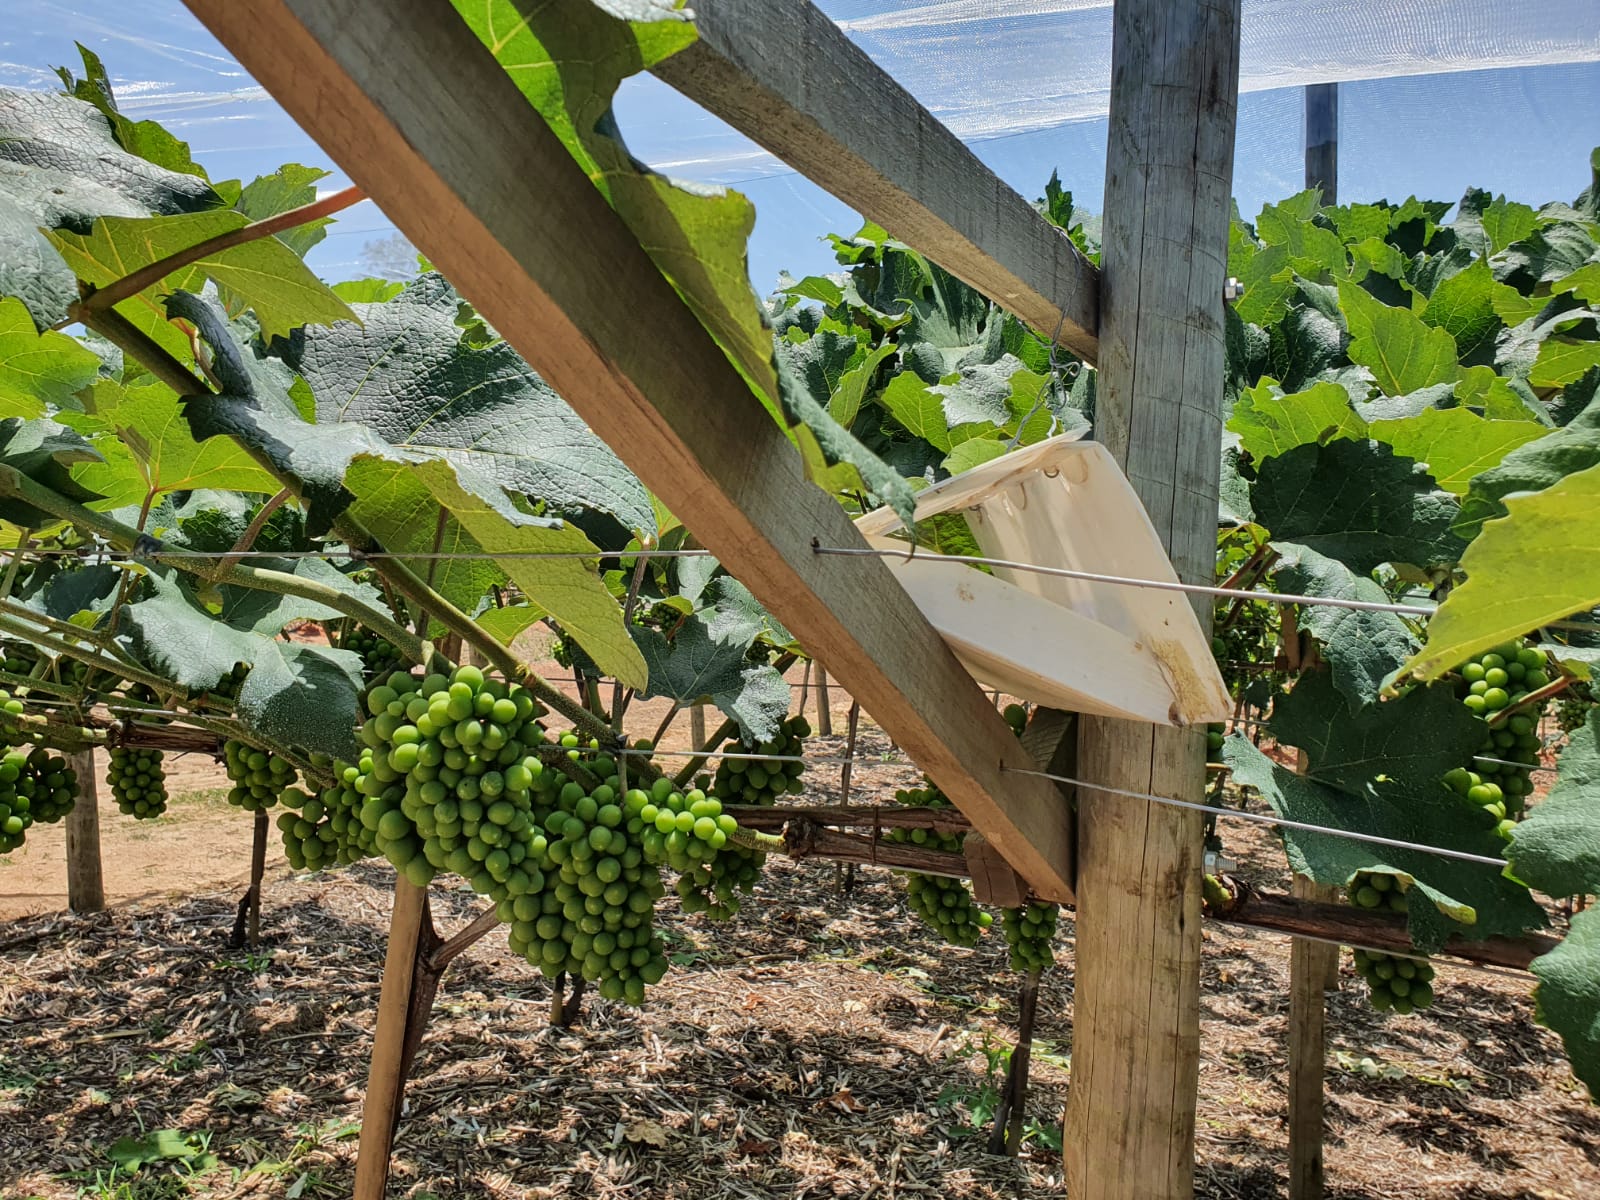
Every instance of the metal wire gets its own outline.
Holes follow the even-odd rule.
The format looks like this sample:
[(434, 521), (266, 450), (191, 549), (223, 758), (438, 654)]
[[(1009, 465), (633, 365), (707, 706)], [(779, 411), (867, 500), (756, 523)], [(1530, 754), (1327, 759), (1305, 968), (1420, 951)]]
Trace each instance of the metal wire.
[[(709, 557), (712, 552), (703, 548), (660, 549), (523, 552), (425, 552), (363, 551), (350, 548), (290, 551), (255, 550), (213, 552), (156, 546), (141, 554), (111, 550), (109, 561), (122, 562), (160, 558), (221, 560), (258, 558), (295, 560), (306, 559), (345, 559), (355, 561), (400, 559), (427, 561), (461, 561), (551, 559), (655, 558)], [(87, 558), (92, 556), (76, 549), (34, 548), (25, 550), (0, 549), (0, 555), (42, 558)]]
[(894, 557), (912, 561), (946, 562), (1003, 568), (1056, 577), (1123, 586), (1225, 597), (1238, 597), (1263, 602), (1332, 607), (1354, 610), (1414, 616), (1432, 616), (1436, 609), (1419, 606), (1239, 589), (1119, 576), (984, 557), (939, 554), (909, 548), (905, 551), (883, 548), (849, 548), (812, 545), (815, 554), (854, 557)]
[(1110, 794), (1201, 812), (1215, 816), (1334, 836), (1376, 845), (1408, 850), (1505, 869), (1506, 863), (1504, 859), (1375, 835), (1330, 828), (1270, 815), (1225, 808), (1118, 788), (1036, 770), (1008, 767), (1002, 764), (1002, 772), (1034, 776)]

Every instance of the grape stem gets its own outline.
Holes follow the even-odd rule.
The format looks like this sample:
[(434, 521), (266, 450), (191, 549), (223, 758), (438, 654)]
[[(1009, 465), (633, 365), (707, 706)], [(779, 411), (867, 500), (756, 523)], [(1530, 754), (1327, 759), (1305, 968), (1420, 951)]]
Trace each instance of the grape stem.
[[(96, 652), (65, 641), (37, 627), (31, 628), (9, 615), (12, 606), (8, 602), (0, 611), (0, 632), (9, 633), (48, 651), (84, 662), (93, 667), (111, 672), (131, 681), (140, 683), (167, 695), (173, 691), (172, 682), (117, 659), (109, 659)], [(35, 614), (30, 613), (28, 619), (33, 621)]]
[(86, 316), (110, 310), (112, 306), (158, 284), (168, 276), (203, 259), (230, 248), (324, 219), (365, 199), (365, 195), (359, 188), (350, 187), (307, 204), (211, 237), (156, 261), (93, 291), (74, 307), (71, 319), (87, 322)]
[(8, 564), (4, 578), (0, 582), (0, 600), (8, 600), (11, 596), (20, 567), (24, 550), (27, 546), (31, 536), (31, 530), (25, 528), (20, 531), (18, 543), (13, 552), (11, 562)]
[[(228, 558), (212, 559), (186, 556), (170, 557), (155, 549), (148, 557), (217, 584), (228, 584), (311, 600), (325, 605), (369, 627), (394, 644), (410, 659), (426, 663), (425, 644), (380, 610), (347, 593), (326, 584), (281, 571), (229, 562)], [(12, 496), (100, 537), (125, 553), (133, 550), (142, 535), (138, 530), (69, 500), (10, 466), (0, 466), (0, 494)]]
[(1572, 677), (1563, 673), (1554, 680), (1540, 688), (1527, 694), (1519, 701), (1500, 710), (1484, 720), (1491, 730), (1499, 729), (1513, 716), (1539, 707), (1543, 702), (1567, 689), (1573, 681)]
[(222, 570), (230, 569), (240, 563), (244, 554), (251, 549), (270, 518), (292, 495), (288, 488), (284, 488), (266, 501), (261, 507), (227, 556), (221, 560)]

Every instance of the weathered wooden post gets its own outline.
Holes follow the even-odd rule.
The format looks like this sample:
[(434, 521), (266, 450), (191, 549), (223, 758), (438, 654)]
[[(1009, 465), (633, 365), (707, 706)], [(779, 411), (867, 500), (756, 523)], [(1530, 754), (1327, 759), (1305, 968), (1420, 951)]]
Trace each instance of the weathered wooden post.
[[(1116, 0), (1101, 292), (1100, 369), (1095, 435), (1122, 463), (1183, 580), (1210, 582), (1214, 575), (1224, 350), (1223, 304), (1237, 97), (1240, 0), (1173, 5), (1160, 0)], [(1074, 1050), (1064, 1144), (1067, 1192), (1075, 1200), (1187, 1197), (1193, 1195), (1193, 1142), (1198, 1071), (1201, 817), (1195, 813), (1080, 787)], [(1203, 745), (1197, 732), (1085, 716), (1080, 725), (1079, 778), (1128, 791), (1197, 799), (1203, 790)], [(1195, 606), (1209, 627), (1210, 601)]]
[(1337, 204), (1338, 142), (1338, 83), (1307, 85), (1304, 90), (1305, 116), (1304, 151), (1305, 187), (1321, 189), (1323, 203), (1329, 205)]
[(67, 756), (68, 764), (76, 774), (79, 786), (78, 800), (65, 819), (65, 840), (69, 908), (78, 914), (97, 912), (105, 908), (98, 818), (97, 773), (92, 748)]

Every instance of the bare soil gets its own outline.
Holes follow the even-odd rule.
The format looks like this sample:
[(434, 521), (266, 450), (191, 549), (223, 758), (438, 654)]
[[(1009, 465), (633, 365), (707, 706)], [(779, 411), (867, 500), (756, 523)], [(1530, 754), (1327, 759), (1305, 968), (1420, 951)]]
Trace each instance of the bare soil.
[[(465, 1198), (1036, 1197), (1061, 1194), (1058, 1127), (1069, 1076), (1073, 966), (1069, 916), (1042, 994), (1027, 1142), (1017, 1161), (986, 1155), (984, 1119), (1000, 1058), (1015, 1036), (1016, 981), (996, 935), (975, 951), (947, 947), (907, 912), (899, 879), (862, 867), (851, 890), (833, 865), (773, 860), (758, 893), (729, 924), (662, 912), (679, 964), (639, 1011), (589, 997), (576, 1028), (550, 1028), (548, 985), (508, 950), (498, 929), (466, 953), (447, 974), (407, 1095), (390, 1195)], [(147, 827), (106, 815), (107, 886), (125, 902), (91, 918), (61, 914), (60, 848), (40, 833), (0, 876), (8, 920), (0, 929), (0, 1197), (212, 1198), (326, 1198), (349, 1195), (393, 875), (380, 863), (309, 876), (270, 866), (261, 947), (247, 953), (225, 947), (248, 858), (248, 819), (222, 802), (189, 794)], [(1333, 1200), (1592, 1200), (1600, 1195), (1600, 1113), (1569, 1073), (1556, 1038), (1534, 1023), (1528, 979), (1439, 963), (1438, 1004), (1406, 1019), (1373, 1013), (1346, 961), (1339, 990), (1330, 995), (1328, 1193)], [(1288, 941), (1275, 936), (1210, 925), (1204, 942), (1197, 1194), (1246, 1200), (1284, 1197)], [(219, 1162), (194, 1175), (150, 1165), (111, 1191), (111, 1150), (118, 1140), (163, 1128), (202, 1136)], [(859, 750), (885, 760), (855, 771), (855, 798), (883, 800), (917, 776), (869, 729)], [(1256, 883), (1284, 887), (1281, 850), (1255, 831), (1229, 834), (1227, 849)], [(467, 891), (436, 885), (436, 918), (445, 932), (467, 922), (481, 903)], [(837, 798), (833, 767), (812, 775), (818, 798)], [(215, 779), (197, 766), (182, 787), (205, 789)], [(816, 740), (818, 756), (842, 752), (838, 737)]]

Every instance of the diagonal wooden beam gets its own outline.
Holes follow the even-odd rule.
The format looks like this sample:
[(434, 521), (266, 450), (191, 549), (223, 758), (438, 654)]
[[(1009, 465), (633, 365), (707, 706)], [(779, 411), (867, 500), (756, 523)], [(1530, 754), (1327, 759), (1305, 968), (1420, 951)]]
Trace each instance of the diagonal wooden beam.
[(742, 378), (503, 71), (447, 4), (430, 0), (189, 0), (189, 7), (494, 325), (726, 565), (806, 644), (1045, 899), (1071, 900), (1071, 836), (1068, 809), (1048, 781), (1004, 770), (1034, 765), (992, 706), (881, 561), (817, 555), (813, 545), (865, 546), (839, 504), (803, 478), (799, 457)]
[(698, 0), (693, 6), (699, 41), (651, 68), (653, 73), (1031, 326), (1092, 364), (1098, 355), (1099, 274), (1068, 238), (982, 163), (964, 144), (847, 37), (811, 0)]

